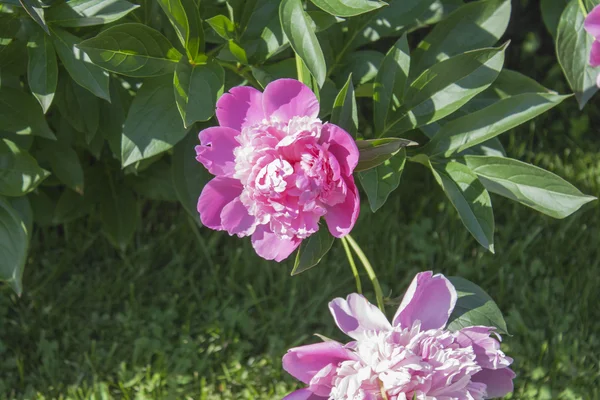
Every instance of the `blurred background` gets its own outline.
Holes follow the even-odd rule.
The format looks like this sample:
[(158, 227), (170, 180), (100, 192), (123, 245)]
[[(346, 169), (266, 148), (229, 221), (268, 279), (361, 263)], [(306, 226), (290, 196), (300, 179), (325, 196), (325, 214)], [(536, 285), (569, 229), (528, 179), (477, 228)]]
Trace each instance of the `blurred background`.
[[(117, 251), (100, 232), (100, 214), (50, 228), (35, 228), (24, 278), (24, 293), (19, 299), (8, 285), (0, 286), (0, 399), (279, 399), (296, 387), (296, 382), (281, 369), (281, 356), (291, 347), (319, 340), (312, 333), (342, 339), (327, 309), (328, 300), (355, 291), (354, 280), (339, 240), (318, 267), (291, 278), (292, 259), (280, 264), (264, 261), (255, 254), (249, 242), (201, 227), (177, 204), (145, 200), (135, 242), (124, 252)], [(365, 204), (353, 235), (373, 264), (387, 297), (400, 297), (416, 272), (427, 270), (461, 276), (480, 284), (496, 301), (504, 313), (511, 336), (504, 339), (503, 350), (513, 358), (516, 374), (514, 399), (600, 399), (600, 203), (594, 201), (566, 220), (555, 220), (494, 195), (493, 199), (496, 221), (496, 255), (489, 254), (471, 238), (431, 176), (415, 163), (405, 169), (401, 184), (382, 209), (373, 215)], [(574, 98), (500, 138), (510, 156), (543, 167), (566, 179), (586, 194), (600, 196), (600, 112), (597, 95), (581, 112)], [(570, 92), (555, 56), (552, 38), (542, 22), (538, 0), (514, 0), (512, 20), (504, 39), (511, 39), (506, 66), (534, 78), (547, 87), (561, 93)], [(362, 275), (366, 296), (374, 298), (368, 279)], [(381, 41), (382, 52), (392, 43)]]

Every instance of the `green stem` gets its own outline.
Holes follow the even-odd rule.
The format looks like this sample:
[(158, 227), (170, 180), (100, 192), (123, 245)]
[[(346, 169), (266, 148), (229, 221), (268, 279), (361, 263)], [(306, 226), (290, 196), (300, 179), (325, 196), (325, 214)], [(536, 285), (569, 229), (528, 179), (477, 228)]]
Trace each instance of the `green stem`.
[(295, 54), (295, 59), (297, 74), (298, 81), (305, 83), (304, 72), (304, 65), (302, 59), (297, 55), (299, 54)]
[(347, 243), (346, 238), (342, 237), (341, 240), (343, 246), (349, 263), (351, 268), (356, 282), (357, 292), (362, 295), (362, 286), (359, 274), (353, 257), (350, 248)]
[(584, 3), (583, 4), (583, 0), (579, 0), (579, 5), (581, 10), (585, 17), (588, 15), (587, 10)]
[(363, 265), (371, 281), (374, 288), (378, 306), (382, 312), (385, 312), (384, 302), (383, 301), (383, 294), (375, 272), (372, 267), (369, 261), (362, 250), (358, 244), (349, 234), (345, 238), (356, 254)]

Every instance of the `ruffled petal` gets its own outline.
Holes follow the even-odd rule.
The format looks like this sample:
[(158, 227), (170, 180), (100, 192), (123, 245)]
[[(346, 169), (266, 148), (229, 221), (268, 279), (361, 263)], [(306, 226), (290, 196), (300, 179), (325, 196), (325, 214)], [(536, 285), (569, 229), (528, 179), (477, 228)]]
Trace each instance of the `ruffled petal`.
[(287, 258), (301, 243), (301, 239), (296, 238), (290, 239), (281, 239), (274, 233), (270, 229), (267, 225), (262, 225), (257, 227), (252, 237), (252, 244), (257, 254), (263, 258), (269, 260), (274, 260), (279, 262)]
[(319, 111), (319, 104), (317, 99), (313, 92), (304, 84), (294, 79), (284, 79), (276, 80), (268, 84), (265, 89), (263, 95), (263, 106), (265, 114), (269, 118), (274, 118), (282, 122), (287, 122), (295, 116), (307, 116), (313, 118), (317, 118)]
[(365, 331), (375, 332), (384, 331), (388, 331), (392, 329), (391, 325), (384, 314), (375, 306), (370, 303), (364, 296), (357, 294), (350, 294), (345, 300), (341, 298), (337, 298), (329, 303), (329, 308), (334, 319), (338, 327), (349, 336), (357, 340), (360, 339)]
[(220, 125), (223, 127), (228, 127), (236, 130), (241, 131), (244, 126), (251, 125), (262, 122), (265, 117), (262, 105), (262, 98), (263, 94), (259, 91), (249, 86), (238, 86), (230, 89), (229, 92), (222, 95), (217, 102), (216, 115)]
[(393, 325), (408, 328), (412, 326), (415, 320), (421, 321), (421, 330), (437, 329), (444, 328), (455, 306), (457, 299), (457, 294), (455, 289), (449, 280), (440, 274), (433, 275), (431, 271), (426, 271), (416, 275), (408, 289), (393, 319)]
[(223, 177), (216, 177), (207, 183), (204, 187), (200, 195), (197, 206), (197, 211), (199, 212), (201, 223), (211, 229), (220, 230), (224, 230), (221, 218), (221, 213), (224, 207), (230, 203), (240, 195), (243, 189), (241, 183), (235, 179)]
[(456, 341), (463, 347), (472, 347), (476, 356), (476, 363), (484, 368), (493, 369), (498, 369), (507, 367), (513, 362), (512, 358), (506, 356), (500, 349), (500, 341), (489, 335), (493, 333), (495, 328), (483, 326), (472, 326), (460, 330)]
[(325, 400), (329, 397), (327, 396), (323, 397), (315, 394), (310, 391), (311, 390), (305, 389), (301, 389), (291, 393), (282, 399), (285, 400)]
[(590, 64), (593, 68), (594, 67), (600, 66), (600, 41), (596, 40), (592, 43), (592, 45), (590, 55)]
[(344, 176), (350, 176), (353, 172), (359, 160), (359, 151), (355, 141), (350, 134), (336, 125), (328, 123), (323, 126), (323, 128), (321, 132), (320, 143), (329, 143), (328, 151), (334, 155), (339, 163)]
[(235, 138), (241, 133), (233, 129), (225, 127), (211, 127), (203, 130), (199, 133), (200, 145), (195, 147), (197, 156), (196, 160), (202, 163), (211, 174), (218, 176), (232, 176), (235, 171), (235, 162), (234, 149), (240, 145)]
[(472, 376), (472, 382), (480, 382), (486, 384), (486, 399), (501, 398), (514, 390), (513, 380), (516, 375), (511, 369), (507, 368), (494, 370), (488, 369), (484, 369)]
[(239, 237), (247, 236), (253, 233), (256, 225), (256, 217), (249, 215), (248, 210), (241, 201), (239, 197), (237, 197), (223, 208), (220, 215), (223, 228), (231, 235), (235, 234)]
[(308, 385), (317, 373), (330, 364), (338, 364), (344, 361), (356, 359), (356, 356), (349, 350), (344, 347), (341, 343), (334, 341), (327, 341), (314, 344), (302, 346), (290, 349), (284, 356), (282, 360), (283, 367), (288, 373), (304, 383)]
[(588, 15), (585, 20), (584, 25), (585, 30), (591, 35), (596, 38), (600, 38), (600, 6), (596, 6)]
[(343, 203), (338, 204), (328, 207), (325, 219), (330, 233), (335, 237), (342, 237), (350, 233), (358, 217), (360, 210), (360, 200), (353, 176), (349, 175), (345, 180), (347, 188), (347, 192), (346, 197)]

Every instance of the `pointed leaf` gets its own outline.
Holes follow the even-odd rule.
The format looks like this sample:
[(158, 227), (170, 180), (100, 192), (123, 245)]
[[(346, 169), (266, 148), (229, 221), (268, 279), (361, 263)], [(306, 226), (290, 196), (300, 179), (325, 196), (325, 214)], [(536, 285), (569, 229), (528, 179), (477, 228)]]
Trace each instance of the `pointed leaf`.
[(198, 8), (194, 0), (158, 0), (159, 4), (169, 19), (175, 30), (182, 44), (186, 50), (189, 60), (192, 61), (204, 50), (204, 32)]
[(55, 25), (65, 27), (82, 27), (108, 24), (124, 17), (140, 6), (124, 0), (72, 0), (50, 7), (46, 12), (46, 17), (47, 21)]
[(111, 243), (123, 252), (131, 240), (137, 227), (139, 217), (138, 204), (131, 189), (124, 185), (118, 185), (111, 182), (104, 192), (100, 200), (100, 208), (102, 223), (102, 228)]
[(406, 150), (403, 148), (383, 163), (374, 168), (357, 173), (359, 178), (368, 198), (371, 210), (375, 212), (384, 205), (391, 193), (398, 188), (406, 160)]
[(224, 15), (217, 15), (213, 17), (206, 20), (206, 21), (219, 36), (226, 40), (235, 39), (235, 26), (231, 20)]
[(49, 162), (52, 172), (60, 181), (73, 190), (81, 194), (84, 190), (84, 176), (83, 169), (76, 151), (71, 147), (60, 142), (46, 143), (41, 152), (37, 155), (39, 160), (46, 160)]
[(333, 237), (325, 227), (321, 227), (318, 231), (310, 236), (306, 239), (304, 239), (296, 255), (294, 266), (291, 274), (292, 276), (297, 275), (317, 265), (329, 250), (330, 250), (335, 238)]
[(19, 0), (20, 3), (25, 10), (38, 25), (48, 34), (50, 34), (48, 27), (45, 20), (44, 10), (42, 6), (38, 0)]
[(466, 165), (478, 176), (480, 181), (489, 191), (511, 199), (552, 217), (560, 219), (569, 216), (585, 204), (596, 199), (595, 197), (585, 195), (572, 185), (555, 174), (532, 165), (508, 158), (485, 156), (465, 156)]
[(27, 228), (27, 223), (22, 216), (6, 199), (0, 198), (0, 280), (7, 281), (19, 296), (22, 291), (22, 277), (25, 264), (26, 263), (29, 240)]
[(358, 129), (358, 120), (356, 100), (354, 94), (354, 87), (352, 83), (352, 76), (350, 75), (346, 83), (339, 92), (334, 102), (330, 122), (340, 127), (355, 137)]
[(45, 119), (40, 106), (33, 96), (20, 90), (8, 87), (2, 87), (0, 90), (0, 125), (2, 130), (15, 133), (22, 135), (27, 134), (31, 134), (50, 139), (56, 139)]
[(81, 42), (77, 47), (87, 53), (94, 64), (110, 71), (133, 77), (144, 77), (157, 76), (172, 73), (182, 56), (160, 32), (139, 23), (127, 23), (114, 26), (102, 32), (95, 37)]
[(27, 152), (18, 148), (16, 144), (6, 139), (0, 139), (0, 195), (5, 196), (22, 196), (32, 191), (46, 178), (51, 174), (40, 167), (35, 159)]
[(357, 140), (356, 144), (359, 150), (359, 161), (354, 171), (357, 172), (364, 171), (375, 167), (383, 163), (404, 147), (417, 145), (417, 143), (406, 139), (396, 138), (382, 138), (384, 139), (362, 140)]
[(351, 17), (372, 11), (388, 5), (385, 2), (377, 0), (311, 0), (311, 2), (324, 11), (332, 15), (342, 17)]
[(44, 114), (47, 112), (53, 100), (56, 89), (58, 77), (58, 66), (55, 51), (49, 36), (38, 30), (35, 30), (32, 35), (28, 44), (28, 68), (27, 75), (29, 87), (32, 92), (42, 107)]

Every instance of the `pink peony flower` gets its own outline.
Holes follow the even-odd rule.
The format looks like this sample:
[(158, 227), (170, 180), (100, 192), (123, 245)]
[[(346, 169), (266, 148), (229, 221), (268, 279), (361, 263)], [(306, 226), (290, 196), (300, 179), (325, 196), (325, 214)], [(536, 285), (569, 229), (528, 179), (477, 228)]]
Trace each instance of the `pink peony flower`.
[(424, 271), (414, 278), (403, 299), (391, 324), (380, 310), (359, 294), (351, 294), (346, 299), (338, 298), (328, 304), (337, 326), (355, 340), (345, 345), (331, 341), (293, 348), (283, 358), (284, 370), (309, 386), (287, 395), (284, 400), (452, 400), (476, 400), (501, 397), (513, 391), (514, 372), (508, 367), (513, 361), (500, 350), (499, 340), (491, 336), (495, 328), (480, 326), (466, 327), (455, 333), (444, 329), (457, 301), (457, 294), (452, 284), (442, 275)]
[(239, 237), (252, 236), (252, 244), (258, 255), (266, 259), (280, 261), (288, 257), (299, 245), (302, 240), (318, 231), (320, 218), (324, 217), (331, 235), (341, 237), (350, 232), (359, 214), (359, 196), (352, 174), (358, 161), (359, 153), (353, 138), (338, 126), (318, 120), (319, 103), (312, 91), (301, 82), (291, 79), (279, 79), (268, 84), (263, 93), (251, 87), (234, 87), (218, 100), (216, 113), (220, 126), (205, 129), (199, 133), (200, 145), (196, 147), (197, 159), (216, 177), (205, 186), (200, 196), (197, 207), (202, 223), (211, 229), (224, 230)]
[[(596, 67), (600, 66), (600, 6), (596, 6), (587, 16), (584, 23), (584, 28), (589, 34), (595, 38), (594, 42), (593, 42), (590, 54), (590, 64), (592, 67)], [(597, 86), (600, 87), (600, 73), (597, 77)]]

